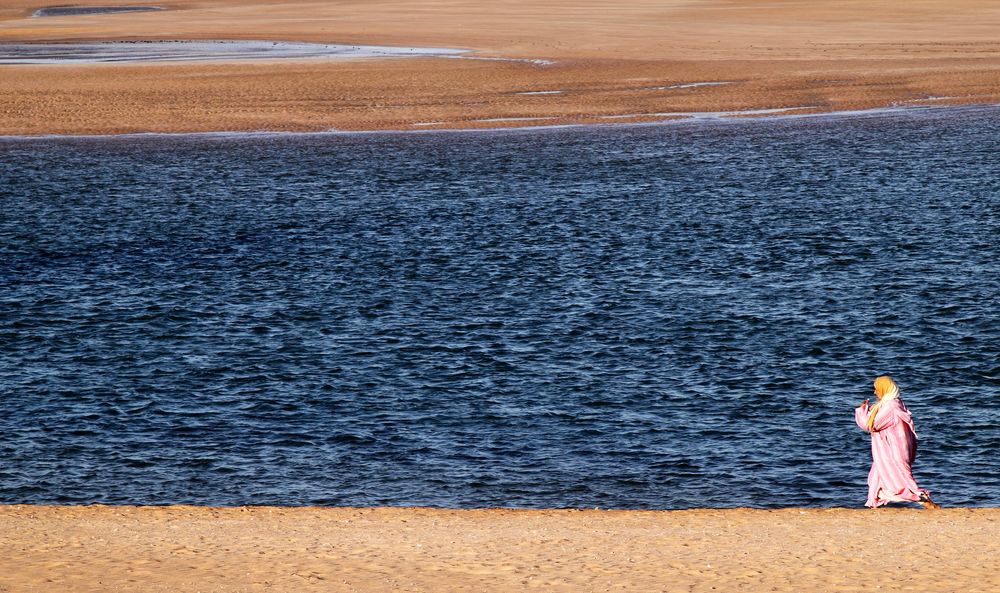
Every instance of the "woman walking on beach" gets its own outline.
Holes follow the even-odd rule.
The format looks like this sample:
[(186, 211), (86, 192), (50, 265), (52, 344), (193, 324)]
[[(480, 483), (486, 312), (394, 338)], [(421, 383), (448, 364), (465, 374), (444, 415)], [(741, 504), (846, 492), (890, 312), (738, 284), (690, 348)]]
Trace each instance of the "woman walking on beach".
[(927, 490), (918, 487), (912, 475), (911, 466), (916, 456), (917, 440), (910, 413), (899, 397), (899, 388), (889, 376), (881, 376), (874, 380), (874, 390), (878, 402), (869, 408), (869, 400), (864, 400), (855, 410), (855, 420), (859, 427), (871, 434), (873, 463), (868, 477), (869, 493), (865, 506), (874, 508), (892, 502), (916, 502), (925, 508), (941, 508), (932, 501)]

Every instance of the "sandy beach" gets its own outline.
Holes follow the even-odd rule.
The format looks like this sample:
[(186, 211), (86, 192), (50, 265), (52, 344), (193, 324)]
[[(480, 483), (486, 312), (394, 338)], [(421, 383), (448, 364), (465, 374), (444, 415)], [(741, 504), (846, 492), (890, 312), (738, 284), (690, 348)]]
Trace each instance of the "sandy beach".
[[(461, 58), (296, 59), (238, 62), (0, 65), (0, 134), (97, 133), (269, 130), (289, 131), (465, 128), (582, 123), (617, 123), (670, 119), (674, 113), (759, 111), (792, 108), (802, 113), (929, 104), (1000, 102), (1000, 7), (985, 0), (816, 3), (784, 0), (763, 3), (746, 0), (515, 1), (495, 3), (467, 0), (265, 2), (254, 0), (178, 0), (154, 5), (165, 10), (33, 17), (45, 3), (9, 0), (0, 4), (0, 43), (130, 40), (254, 40), (458, 49), (470, 50)], [(114, 0), (101, 5), (136, 4)]]
[(238, 592), (251, 591), (324, 592), (578, 591), (749, 591), (853, 591), (990, 592), (1000, 590), (1000, 509), (949, 509), (933, 512), (905, 509), (859, 510), (831, 509), (640, 511), (570, 510), (440, 510), (416, 508), (142, 507), (56, 507), (16, 505), (0, 507), (0, 590), (9, 593), (52, 591), (77, 592)]

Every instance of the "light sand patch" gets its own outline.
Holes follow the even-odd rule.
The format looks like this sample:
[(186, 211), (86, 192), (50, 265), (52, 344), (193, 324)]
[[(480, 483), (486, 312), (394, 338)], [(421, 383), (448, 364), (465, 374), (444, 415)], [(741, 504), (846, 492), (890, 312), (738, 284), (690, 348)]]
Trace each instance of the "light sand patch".
[(634, 113), (599, 116), (603, 119), (628, 119), (661, 117), (683, 119), (718, 119), (738, 117), (771, 115), (811, 109), (815, 109), (814, 105), (813, 106), (792, 107), (746, 110), (723, 111), (677, 112)]
[(683, 89), (704, 87), (719, 86), (731, 84), (735, 84), (731, 81), (707, 81), (705, 82), (699, 82), (685, 83), (663, 86), (647, 87), (651, 90), (668, 90)]
[(525, 122), (542, 121), (552, 119), (547, 117), (499, 117), (497, 118), (493, 118), (475, 119), (470, 121), (474, 123), (493, 123), (516, 122)]
[(532, 64), (538, 66), (547, 66), (555, 64), (556, 62), (552, 60), (532, 58), (517, 58), (501, 57), (471, 56), (463, 55), (461, 56), (445, 56), (457, 59), (463, 59), (484, 61), (491, 62), (511, 62)]
[(956, 100), (961, 99), (961, 97), (951, 96), (929, 96), (921, 98), (908, 101), (911, 102), (930, 102), (945, 101)]

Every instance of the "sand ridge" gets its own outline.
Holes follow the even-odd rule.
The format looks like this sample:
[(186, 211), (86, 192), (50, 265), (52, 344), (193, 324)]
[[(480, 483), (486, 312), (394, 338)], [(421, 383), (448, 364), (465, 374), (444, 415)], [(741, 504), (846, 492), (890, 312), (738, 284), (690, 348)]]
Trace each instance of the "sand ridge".
[[(266, 40), (471, 49), (471, 57), (537, 60), (521, 62), (454, 59), (368, 59), (349, 62), (197, 63), (0, 66), (0, 134), (96, 133), (283, 130), (294, 131), (453, 128), (651, 120), (656, 113), (761, 110), (800, 108), (823, 111), (875, 108), (897, 104), (1000, 103), (1000, 5), (986, 0), (928, 0), (819, 3), (800, 0), (627, 0), (513, 0), (498, 3), (479, 0), (346, 0), (334, 3), (321, 0), (176, 0), (160, 4), (167, 10), (32, 18), (31, 13), (45, 4), (23, 0), (0, 1), (0, 43), (85, 40), (190, 39)], [(109, 5), (136, 4), (117, 0)]]
[(857, 591), (990, 592), (1000, 590), (1000, 509), (948, 509), (938, 512), (903, 509), (828, 509), (640, 511), (570, 510), (453, 510), (418, 508), (152, 507), (0, 505), (0, 590), (11, 593), (120, 591), (124, 592), (351, 591), (376, 592), (651, 591)]

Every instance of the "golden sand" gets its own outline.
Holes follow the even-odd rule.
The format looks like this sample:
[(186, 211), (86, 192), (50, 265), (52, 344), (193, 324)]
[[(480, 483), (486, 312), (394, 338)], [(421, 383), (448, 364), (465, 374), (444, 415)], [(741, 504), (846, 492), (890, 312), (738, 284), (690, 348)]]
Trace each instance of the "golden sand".
[(236, 592), (426, 592), (431, 593), (536, 591), (578, 593), (599, 591), (658, 592), (783, 592), (886, 591), (993, 593), (1000, 590), (1000, 509), (890, 510), (692, 510), (688, 511), (442, 510), (411, 508), (344, 508), (78, 507), (0, 506), (0, 590), (6, 593), (63, 592), (207, 593)]
[[(0, 0), (0, 42), (130, 39), (256, 39), (471, 49), (475, 56), (552, 60), (554, 64), (446, 59), (305, 60), (260, 62), (0, 66), (0, 134), (84, 133), (231, 130), (417, 129), (572, 123), (606, 123), (663, 119), (654, 113), (802, 108), (802, 112), (929, 104), (1000, 102), (1000, 4), (989, 0), (913, 0), (816, 2), (811, 0), (504, 0), (344, 0), (340, 1), (180, 0), (157, 4), (167, 11), (30, 18), (31, 12), (46, 3)], [(712, 86), (682, 86), (699, 82), (729, 82)], [(99, 4), (128, 4), (117, 0)]]

